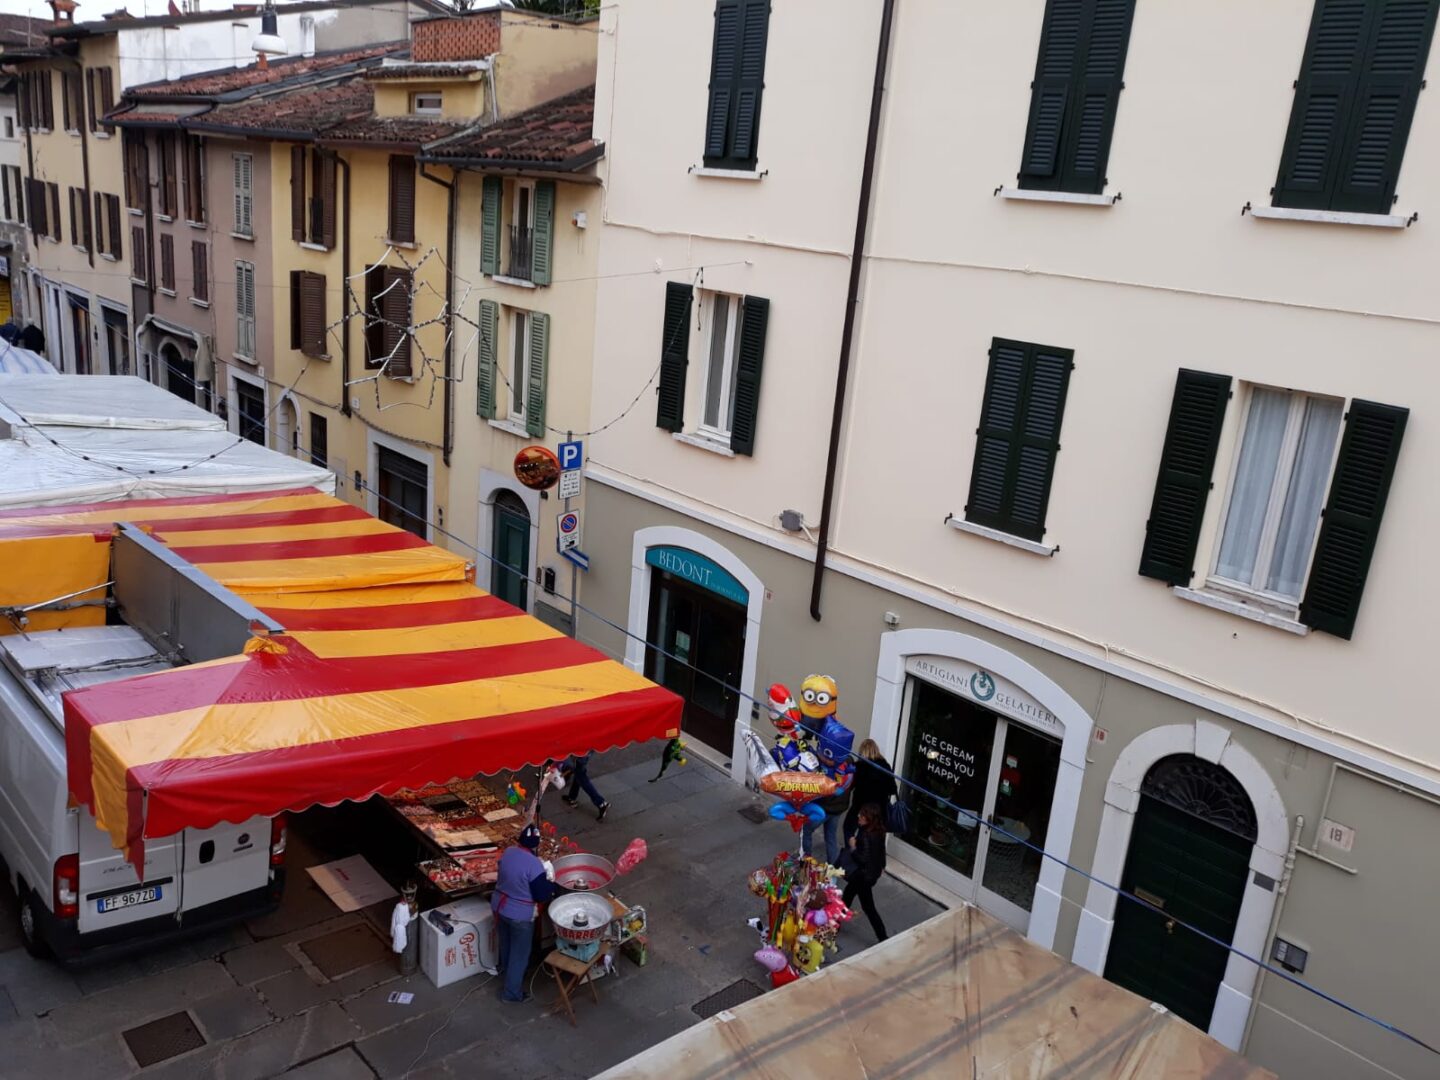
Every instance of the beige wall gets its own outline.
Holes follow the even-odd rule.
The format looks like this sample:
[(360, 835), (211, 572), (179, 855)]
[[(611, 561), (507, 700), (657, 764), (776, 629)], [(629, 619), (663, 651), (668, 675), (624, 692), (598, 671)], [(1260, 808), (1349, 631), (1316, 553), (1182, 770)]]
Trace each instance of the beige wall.
[(442, 116), (447, 119), (471, 120), (482, 115), (485, 108), (485, 85), (481, 74), (470, 80), (450, 79), (414, 79), (377, 81), (373, 83), (375, 115), (380, 116), (401, 116), (411, 114), (411, 96), (417, 93), (437, 92), (442, 94)]
[(501, 49), (495, 60), (495, 78), (500, 116), (506, 117), (596, 82), (597, 25), (593, 22), (574, 25), (507, 11), (501, 27)]

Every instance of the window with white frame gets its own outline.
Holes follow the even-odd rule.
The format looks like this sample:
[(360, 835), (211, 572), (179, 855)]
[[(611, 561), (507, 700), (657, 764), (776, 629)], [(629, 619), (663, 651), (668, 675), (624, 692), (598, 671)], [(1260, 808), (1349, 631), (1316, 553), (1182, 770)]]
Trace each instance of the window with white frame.
[(509, 342), (510, 350), (510, 362), (507, 374), (509, 390), (508, 418), (515, 424), (524, 425), (526, 418), (527, 390), (529, 381), (531, 348), (531, 314), (525, 311), (511, 310)]
[(702, 293), (702, 302), (708, 309), (708, 320), (704, 339), (706, 361), (700, 429), (703, 434), (728, 443), (732, 429), (734, 415), (738, 369), (737, 359), (743, 320), (742, 297), (719, 293)]
[(256, 354), (255, 268), (253, 263), (238, 260), (235, 264), (236, 278), (236, 355), (253, 360)]
[(1341, 400), (1255, 385), (1250, 391), (1211, 583), (1257, 596), (1294, 610), (1302, 596), (1334, 462), (1344, 406)]
[(416, 92), (411, 94), (410, 101), (412, 114), (419, 115), (439, 115), (442, 111), (443, 96), (441, 92), (434, 91), (430, 92)]
[(253, 156), (249, 154), (233, 154), (233, 232), (241, 236), (248, 237), (253, 236)]

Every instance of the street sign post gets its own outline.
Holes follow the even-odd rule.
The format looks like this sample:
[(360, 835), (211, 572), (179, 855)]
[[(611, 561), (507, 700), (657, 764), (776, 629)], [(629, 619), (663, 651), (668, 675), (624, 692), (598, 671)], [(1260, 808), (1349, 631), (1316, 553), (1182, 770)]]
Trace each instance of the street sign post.
[(581, 512), (577, 510), (567, 510), (558, 515), (557, 522), (557, 550), (562, 553), (579, 547), (581, 540)]

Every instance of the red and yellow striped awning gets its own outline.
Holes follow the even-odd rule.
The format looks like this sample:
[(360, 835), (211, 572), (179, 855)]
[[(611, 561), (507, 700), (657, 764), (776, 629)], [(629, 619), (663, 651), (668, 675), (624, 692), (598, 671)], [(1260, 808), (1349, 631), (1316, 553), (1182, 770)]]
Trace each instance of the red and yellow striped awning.
[(51, 508), (0, 514), (0, 545), (107, 537), (115, 521), (131, 521), (284, 626), (284, 633), (252, 641), (245, 654), (69, 692), (64, 699), (70, 791), (135, 861), (146, 838), (369, 796), (677, 734), (682, 704), (674, 694), (469, 583), (468, 561), (328, 495), (305, 489), (273, 493)]

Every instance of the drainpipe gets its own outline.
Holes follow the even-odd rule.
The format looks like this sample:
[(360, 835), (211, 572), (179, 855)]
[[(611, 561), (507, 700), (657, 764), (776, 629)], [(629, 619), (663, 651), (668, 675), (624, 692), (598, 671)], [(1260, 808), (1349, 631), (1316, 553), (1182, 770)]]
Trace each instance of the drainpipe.
[(344, 202), (341, 245), (342, 253), (342, 313), (341, 356), (342, 388), (340, 411), (342, 416), (349, 418), (352, 414), (350, 403), (350, 343), (351, 337), (349, 304), (350, 300), (349, 278), (351, 247), (351, 171), (347, 160), (336, 151), (331, 150), (333, 157), (343, 174), (343, 186)]
[[(427, 163), (421, 162), (419, 169), (420, 175), (447, 190), (447, 210), (445, 304), (446, 317), (453, 322), (453, 274), (458, 183), (458, 174), (452, 169), (452, 180), (446, 181), (428, 172)], [(452, 374), (453, 351), (451, 326), (447, 326), (446, 330), (442, 363), (443, 383), (442, 420), (443, 424), (442, 445), (442, 459), (446, 467), (450, 465), (453, 442), (453, 397)]]
[[(1293, 876), (1297, 850), (1299, 846), (1305, 821), (1304, 815), (1296, 815), (1292, 835), (1286, 854), (1281, 879), (1278, 884), (1275, 904), (1262, 948), (1262, 959), (1266, 958), (1266, 953), (1278, 929), (1284, 905)], [(1258, 971), (1251, 995), (1251, 1000), (1244, 1030), (1237, 1052), (1244, 1054), (1258, 1010), (1262, 988), (1268, 971), (1262, 966)]]
[(881, 18), (866, 144), (840, 349), (812, 586), (810, 606), (811, 618), (818, 622), (822, 617), (820, 604), (829, 540), (840, 439), (843, 421), (858, 293), (870, 207), (873, 176), (895, 0), (884, 0)]

